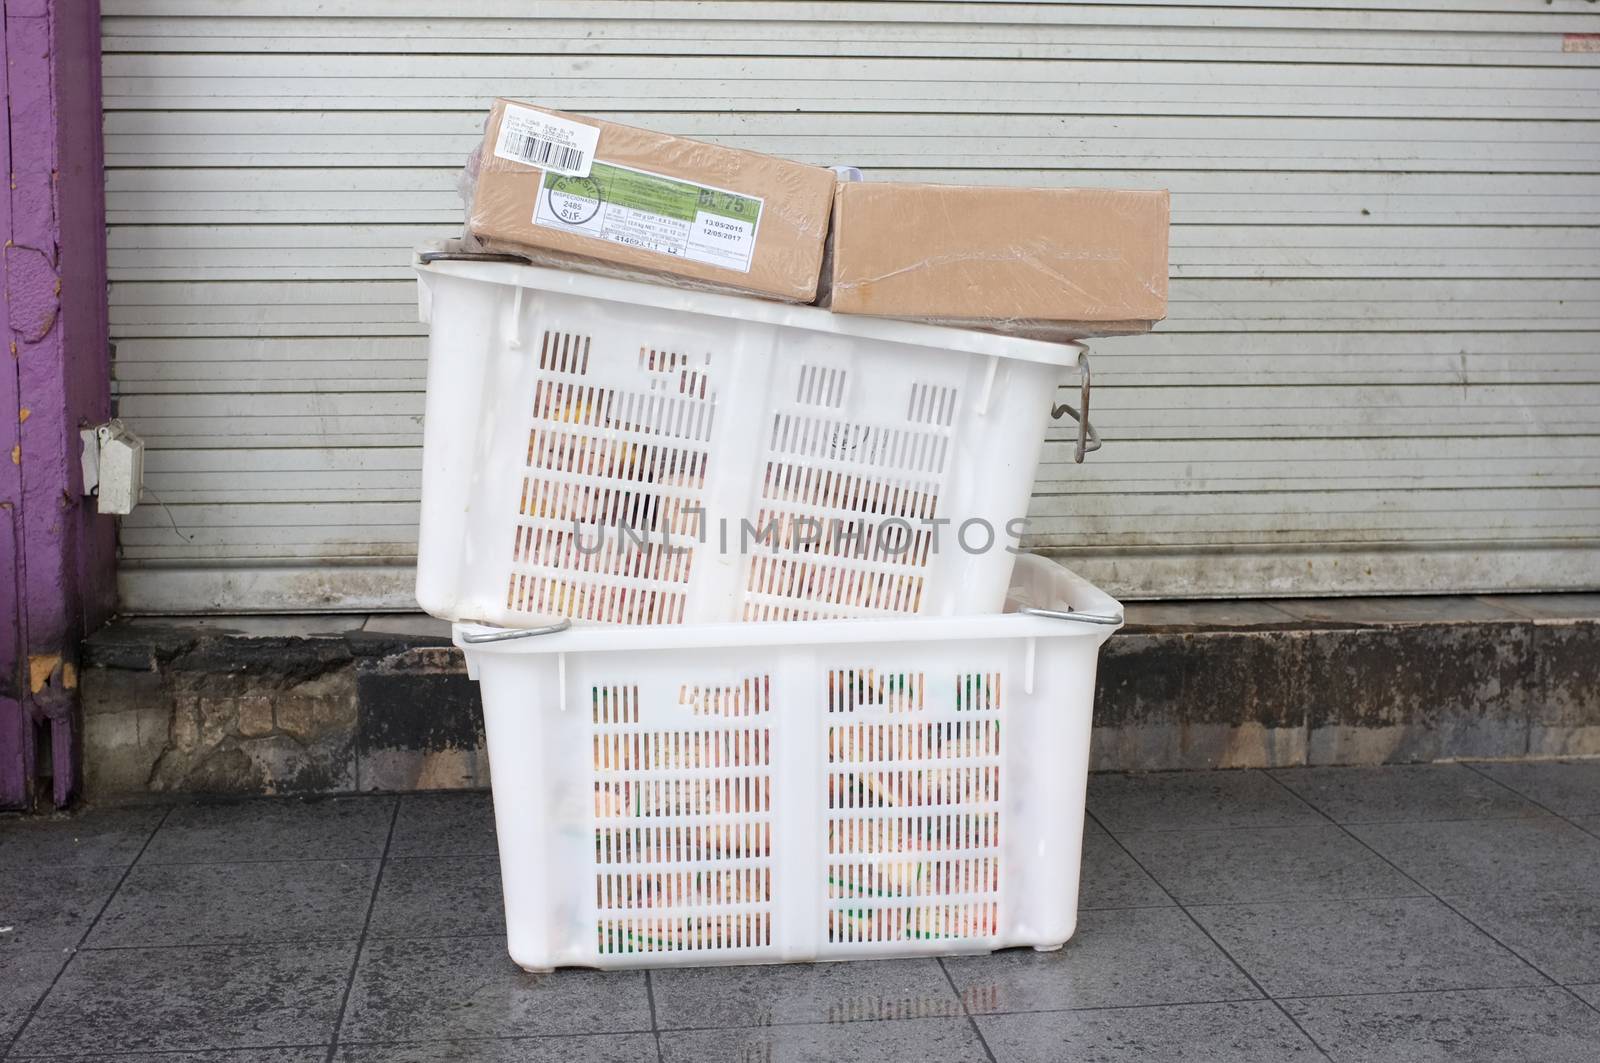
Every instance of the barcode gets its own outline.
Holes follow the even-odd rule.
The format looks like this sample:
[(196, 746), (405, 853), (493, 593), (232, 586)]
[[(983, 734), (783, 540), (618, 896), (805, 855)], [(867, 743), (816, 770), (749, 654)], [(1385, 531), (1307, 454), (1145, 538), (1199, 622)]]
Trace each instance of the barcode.
[(515, 135), (508, 148), (521, 160), (531, 165), (548, 166), (560, 170), (581, 170), (584, 154), (581, 150), (528, 134)]

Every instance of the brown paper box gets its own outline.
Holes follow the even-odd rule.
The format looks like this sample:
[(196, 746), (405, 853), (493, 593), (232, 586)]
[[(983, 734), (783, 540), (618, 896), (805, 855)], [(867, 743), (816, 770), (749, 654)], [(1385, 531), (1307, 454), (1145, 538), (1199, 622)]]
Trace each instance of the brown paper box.
[(1168, 192), (949, 186), (867, 181), (836, 186), (832, 240), (831, 309), (838, 313), (908, 318), (1045, 337), (1104, 335), (1146, 331), (1165, 316), (1167, 297), (1169, 199)]
[[(692, 286), (730, 289), (799, 302), (815, 300), (835, 181), (832, 171), (753, 152), (728, 148), (503, 99), (495, 101), (485, 134), (467, 228), (484, 248), (609, 272), (678, 278)], [(508, 104), (599, 130), (589, 177), (561, 175), (495, 154)], [(664, 214), (694, 202), (695, 190), (683, 186), (698, 186), (705, 208), (692, 207), (693, 221)]]

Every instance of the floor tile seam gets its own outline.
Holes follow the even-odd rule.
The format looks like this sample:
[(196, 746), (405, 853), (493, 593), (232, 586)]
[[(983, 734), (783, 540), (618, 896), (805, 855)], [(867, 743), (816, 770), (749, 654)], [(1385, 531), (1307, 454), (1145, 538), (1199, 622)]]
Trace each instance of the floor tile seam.
[[(1139, 906), (1139, 908), (1149, 908), (1182, 907), (1175, 895), (1134, 856), (1121, 839), (1115, 836), (1096, 815), (1086, 809), (1085, 816), (1100, 826), (1110, 840), (1140, 871), (1146, 875), (1169, 900), (1170, 905)], [(1101, 909), (1102, 910), (1138, 910), (1131, 908)]]
[(1314, 897), (1285, 900), (1218, 901), (1214, 900), (1180, 902), (1174, 905), (1153, 905), (1136, 908), (1104, 909), (1083, 909), (1096, 912), (1150, 910), (1179, 906), (1192, 910), (1228, 909), (1350, 903), (1365, 904), (1387, 901), (1437, 900), (1454, 909), (1454, 902), (1468, 902), (1512, 897), (1540, 900), (1556, 900), (1600, 897), (1600, 885), (1593, 889), (1528, 893), (1515, 890), (1438, 893), (1433, 891), (1402, 894), (1368, 894), (1337, 897)]
[(383, 853), (367, 853), (361, 856), (246, 856), (237, 860), (147, 860), (140, 865), (149, 868), (215, 868), (219, 866), (242, 866), (246, 864), (272, 864), (277, 863), (296, 864), (319, 863), (376, 863), (385, 859)]
[(960, 991), (943, 957), (937, 957), (936, 962), (954, 996), (959, 1015), (965, 1016), (969, 1028), (977, 1039), (984, 1052), (987, 1063), (998, 1063), (997, 1057), (988, 1043), (987, 1038), (979, 1026), (976, 1018), (968, 1006), (965, 998)]
[(108, 802), (94, 807), (110, 810), (135, 810), (143, 808), (195, 809), (204, 808), (234, 808), (254, 805), (315, 807), (320, 805), (350, 803), (361, 801), (383, 801), (411, 795), (472, 793), (489, 793), (490, 788), (479, 790), (375, 790), (304, 791), (292, 793), (269, 793), (261, 792), (239, 793), (216, 792), (210, 793), (186, 791), (124, 795), (114, 795)]
[(1469, 902), (1476, 900), (1512, 897), (1530, 901), (1572, 899), (1590, 897), (1600, 897), (1600, 880), (1593, 885), (1580, 888), (1558, 889), (1541, 888), (1527, 889), (1495, 888), (1436, 891), (1441, 900)]
[(261, 858), (187, 860), (145, 859), (140, 866), (147, 867), (245, 866), (255, 866), (271, 864), (295, 865), (345, 863), (374, 863), (383, 861), (385, 857), (380, 853), (358, 856)]
[[(343, 945), (360, 941), (358, 932), (342, 936), (313, 936), (260, 939), (174, 941), (170, 942), (132, 942), (117, 944), (100, 944), (81, 947), (75, 951), (84, 953), (104, 953), (150, 951), (238, 949), (267, 949), (307, 945)], [(436, 940), (452, 936), (442, 934), (439, 938), (416, 938), (411, 940)], [(377, 940), (390, 940), (380, 936)]]
[(1381, 860), (1395, 871), (1425, 891), (1429, 896), (1485, 937), (1514, 957), (1539, 976), (1545, 978), (1552, 985), (1558, 984), (1556, 980), (1520, 952), (1504, 942), (1443, 897), (1397, 865), (1390, 859), (1344, 825), (1336, 823), (1325, 813), (1321, 813), (1328, 821), (1336, 826), (1359, 845)]
[(1521, 951), (1504, 942), (1479, 922), (1473, 919), (1445, 897), (1435, 895), (1441, 904), (1479, 932), (1522, 962), (1538, 975), (1547, 979), (1551, 985), (1561, 985), (1560, 981), (1551, 975)]
[[(1319, 1055), (1326, 1059), (1331, 1058), (1325, 1048), (1303, 1027), (1301, 1023), (1270, 995), (1255, 977), (1244, 966), (1194, 915), (1119, 839), (1112, 835), (1113, 840), (1141, 870), (1165, 892), (1189, 921), (1234, 967), (1250, 984), (1261, 997), (1266, 1000), (1299, 1032)], [(1326, 819), (1326, 815), (1274, 778), (1270, 771), (1261, 770), (1258, 774), (1264, 775), (1306, 807)]]
[(1233, 826), (1195, 826), (1118, 828), (1102, 825), (1108, 834), (1117, 835), (1149, 834), (1154, 835), (1178, 835), (1210, 832), (1215, 833), (1230, 833), (1261, 830), (1289, 830), (1306, 827), (1308, 823), (1302, 820), (1297, 822), (1281, 822), (1244, 824)]
[[(1253, 824), (1237, 826), (1203, 827), (1143, 828), (1139, 830), (1129, 830), (1124, 833), (1189, 833), (1199, 831), (1226, 831), (1304, 827), (1304, 822), (1283, 822), (1281, 823)], [(1305, 798), (1276, 778), (1273, 772), (1282, 769), (1251, 768), (1240, 771), (1241, 776), (1258, 775), (1268, 779), (1302, 806), (1324, 820), (1334, 822), (1328, 815)], [(1097, 814), (1094, 820), (1110, 834), (1116, 834)]]
[(31, 861), (6, 870), (16, 870), (65, 871), (80, 870), (84, 871), (121, 869), (125, 870), (131, 866), (134, 858), (125, 861), (105, 862), (47, 861)]
[[(90, 1058), (99, 1058), (136, 1061), (142, 1058), (153, 1056), (181, 1055), (195, 1053), (203, 1054), (234, 1051), (253, 1052), (304, 1049), (319, 1050), (328, 1048), (327, 1042), (284, 1042), (261, 1045), (253, 1045), (240, 1049), (183, 1049), (179, 1050), (159, 1049), (145, 1049), (119, 1050), (111, 1053), (97, 1052), (88, 1053)], [(84, 1059), (84, 1052), (57, 1053), (10, 1055), (3, 1057), (9, 1063), (13, 1061), (44, 1061), (66, 1059)]]
[(1268, 997), (1272, 1007), (1290, 1023), (1306, 1040), (1310, 1045), (1323, 1059), (1332, 1061), (1332, 1054), (1302, 1023), (1299, 1018), (1290, 1013), (1283, 1003), (1276, 999)]
[(1565, 990), (1569, 987), (1547, 982), (1527, 982), (1529, 983), (1435, 988), (1422, 988), (1399, 990), (1379, 990), (1364, 992), (1309, 993), (1281, 994), (1273, 999), (1286, 1002), (1350, 999), (1373, 999), (1389, 997), (1438, 996), (1454, 994), (1476, 994), (1523, 990), (1536, 990), (1542, 992), (1553, 992)]
[(1136, 911), (1141, 910), (1171, 908), (1176, 906), (1175, 900), (1174, 902), (1155, 904), (1127, 904), (1105, 905), (1084, 905), (1080, 903), (1079, 908), (1080, 912)]
[[(374, 792), (380, 795), (385, 793), (403, 798), (432, 799), (450, 800), (471, 795), (482, 796), (492, 796), (493, 790), (492, 785), (450, 788), (438, 787), (427, 789), (420, 789)], [(452, 645), (437, 647), (438, 648), (452, 649)]]
[[(959, 1011), (946, 1015), (847, 1020), (838, 1022), (812, 1019), (726, 1025), (669, 1026), (657, 1031), (642, 1027), (631, 1027), (550, 1033), (465, 1034), (460, 1035), (380, 1039), (365, 1037), (340, 1040), (338, 1047), (351, 1047), (484, 1041), (489, 1042), (546, 1039), (570, 1039), (584, 1037), (609, 1037), (728, 1032), (809, 1027), (842, 1027), (875, 1024), (911, 1024), (923, 1022), (958, 1022), (968, 1017)], [(1096, 1009), (1053, 1009), (1055, 1011)], [(306, 1047), (327, 1047), (321, 1044)]]
[[(1234, 967), (1250, 984), (1260, 998), (1268, 1001), (1290, 1024), (1294, 1026), (1314, 1049), (1325, 1058), (1329, 1058), (1328, 1052), (1282, 1005), (1272, 998), (1258, 981), (1231, 952), (1222, 945), (1216, 938), (1160, 880), (1134, 856), (1121, 841), (1112, 835), (1113, 842), (1166, 894), (1189, 921)], [(1097, 816), (1093, 818), (1104, 828)]]
[[(162, 953), (176, 949), (266, 949), (295, 945), (349, 945), (354, 941), (361, 941), (357, 932), (345, 937), (276, 938), (250, 941), (178, 941), (164, 945), (87, 945), (75, 950), (79, 953), (136, 953), (143, 951)], [(507, 937), (501, 929), (491, 932), (455, 933), (409, 933), (405, 935), (387, 935), (383, 933), (368, 933), (365, 940), (374, 941), (472, 941)], [(30, 949), (30, 951), (50, 951), (50, 949)]]
[(1159, 1000), (1139, 1003), (1009, 1009), (972, 1012), (977, 1018), (1025, 1015), (1064, 1015), (1088, 1012), (1112, 1012), (1135, 1011), (1168, 1008), (1207, 1007), (1241, 1004), (1264, 1005), (1273, 1003), (1273, 998), (1262, 996), (1225, 996), (1200, 1000)]
[[(338, 1047), (356, 1048), (461, 1043), (488, 1043), (539, 1040), (566, 1040), (589, 1037), (623, 1037), (650, 1034), (649, 1030), (620, 1030), (616, 1031), (494, 1035), (466, 1035), (442, 1038), (380, 1040), (366, 1039), (341, 1041)], [(108, 1054), (94, 1053), (108, 1058), (136, 1060), (142, 1057), (191, 1053), (275, 1051), (289, 1049), (328, 1049), (329, 1042), (278, 1042), (231, 1049), (185, 1049), (181, 1050), (149, 1049), (126, 1050)], [(27, 1060), (80, 1059), (82, 1053), (50, 1053), (3, 1057), (7, 1060)], [(731, 1027), (707, 1029), (738, 1029)]]
[(837, 1020), (813, 1018), (782, 1019), (759, 1022), (746, 1022), (726, 1025), (714, 1022), (704, 1024), (682, 1025), (664, 1024), (658, 1032), (664, 1034), (688, 1032), (701, 1032), (732, 1029), (789, 1027), (818, 1025), (823, 1026), (848, 1026), (875, 1023), (960, 1020), (969, 1017), (969, 1013), (958, 1002), (952, 1004), (950, 1012), (937, 1014), (869, 1017)]
[(1417, 892), (1363, 891), (1337, 895), (1305, 895), (1283, 899), (1225, 900), (1179, 900), (1177, 905), (1193, 909), (1234, 908), (1266, 905), (1356, 902), (1360, 903), (1397, 900), (1420, 900), (1437, 899), (1433, 893), (1423, 892), (1419, 886)]
[[(1273, 829), (1292, 829), (1307, 825), (1302, 821), (1293, 821), (1293, 823), (1247, 823), (1236, 826), (1158, 826), (1154, 828), (1123, 829), (1123, 834), (1196, 834), (1203, 831), (1269, 831)], [(1279, 780), (1273, 773), (1281, 768), (1245, 768), (1240, 775), (1264, 775), (1309, 812), (1315, 813), (1320, 819), (1333, 823), (1331, 816)], [(1094, 819), (1111, 837), (1118, 833), (1099, 816), (1094, 814)]]
[[(1567, 985), (1562, 985), (1558, 987), (1571, 998), (1595, 1013), (1600, 1015), (1600, 996), (1595, 1000), (1590, 1000), (1575, 992), (1574, 987)], [(1577, 983), (1581, 985), (1586, 985), (1592, 983)]]
[[(1457, 761), (1480, 778), (1484, 779), (1514, 795), (1542, 809), (1549, 814), (1568, 823), (1572, 823), (1571, 819), (1530, 795), (1519, 790), (1491, 774), (1482, 771), (1474, 761)], [(1523, 761), (1520, 763), (1552, 763), (1552, 761)], [(1519, 763), (1518, 761), (1496, 762), (1499, 763)]]
[(581, 1038), (650, 1036), (652, 1031), (642, 1028), (626, 1028), (626, 1029), (537, 1033), (483, 1034), (462, 1034), (446, 1036), (410, 1037), (387, 1039), (362, 1038), (341, 1040), (336, 1047), (341, 1048), (356, 1048), (465, 1043), (491, 1043), (542, 1040), (573, 1040)]
[(383, 854), (378, 863), (377, 873), (374, 875), (362, 928), (353, 950), (338, 1008), (331, 1029), (331, 1036), (325, 1063), (333, 1063), (340, 1044), (340, 1034), (345, 1018), (361, 957), (367, 938), (385, 870), (388, 852), (393, 839), (401, 805), (400, 797), (392, 797), (391, 815), (383, 847)]
[[(1294, 773), (1295, 768), (1259, 769), (1330, 820), (1344, 826), (1391, 825), (1395, 824), (1485, 822), (1539, 817), (1522, 814), (1509, 814), (1497, 816), (1472, 816), (1432, 819), (1338, 819), (1288, 784), (1280, 775)], [(1487, 781), (1520, 800), (1532, 805), (1545, 814), (1565, 818), (1527, 795), (1476, 769), (1473, 762), (1464, 760), (1445, 760), (1410, 764), (1344, 765), (1319, 765), (1307, 767), (1338, 770), (1344, 768), (1381, 771), (1386, 768), (1459, 766), (1469, 771), (1478, 779)]]
[(1123, 829), (1121, 834), (1172, 835), (1211, 833), (1222, 834), (1256, 831), (1289, 831), (1313, 825), (1331, 825), (1347, 827), (1505, 823), (1512, 822), (1538, 822), (1554, 818), (1571, 824), (1570, 819), (1537, 805), (1539, 812), (1529, 814), (1486, 816), (1468, 816), (1448, 818), (1336, 819), (1326, 812), (1311, 806), (1326, 823), (1311, 824), (1303, 821), (1292, 823), (1263, 823), (1232, 826), (1202, 826)]
[(132, 871), (172, 812), (169, 807), (152, 826), (138, 852), (123, 870), (116, 883), (108, 893), (90, 923), (79, 936), (76, 946), (66, 950), (70, 954), (54, 974), (45, 990), (37, 996), (24, 1018), (4, 1047), (0, 1057), (9, 1058), (45, 1001), (54, 990), (84, 943), (89, 938)]
[(1301, 1034), (1317, 1053), (1326, 1059), (1331, 1058), (1329, 1053), (1281, 1003), (1275, 999), (1246, 967), (1182, 903), (1178, 902), (1179, 908), (1190, 921), (1212, 944), (1250, 983), (1263, 1000), (1267, 1001)]
[[(1543, 994), (1572, 986), (1553, 985), (1547, 981), (1529, 981), (1520, 985), (1475, 986), (1453, 986), (1443, 989), (1375, 989), (1369, 993), (1281, 993), (1276, 996), (1216, 997), (1207, 1001), (1152, 1001), (1141, 1004), (1096, 1004), (1079, 1007), (1030, 1007), (1026, 1009), (998, 1009), (991, 1012), (972, 1012), (980, 1018), (990, 1015), (1065, 1015), (1076, 1012), (1134, 1012), (1161, 1007), (1215, 1007), (1220, 1004), (1272, 1004), (1276, 1002), (1317, 1001), (1337, 1001), (1370, 997), (1442, 996), (1453, 993), (1500, 993), (1509, 989), (1539, 989)], [(697, 1029), (739, 1029), (732, 1026), (705, 1026)], [(772, 1026), (787, 1025), (805, 1025), (805, 1023), (767, 1023)], [(679, 1029), (670, 1027), (661, 1033), (674, 1033)], [(1577, 986), (1595, 985), (1582, 980)], [(850, 1020), (855, 1021), (899, 1021), (895, 1020)], [(932, 1015), (924, 1018), (942, 1018)]]

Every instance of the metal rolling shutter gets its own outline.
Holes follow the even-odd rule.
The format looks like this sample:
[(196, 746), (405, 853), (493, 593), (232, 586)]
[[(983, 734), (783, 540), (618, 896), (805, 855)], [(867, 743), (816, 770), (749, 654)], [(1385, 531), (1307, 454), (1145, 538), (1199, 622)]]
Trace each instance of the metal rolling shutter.
[(680, 133), (902, 179), (1163, 188), (1174, 191), (1171, 317), (1156, 335), (1097, 342), (1096, 420), (1109, 444), (1085, 466), (1073, 467), (1064, 435), (1050, 442), (1034, 505), (1035, 541), (1119, 594), (1140, 596), (1594, 588), (1600, 576), (1600, 17), (1586, 0), (1475, 0), (1416, 9), (1397, 0), (1125, 0), (1115, 3), (769, 3), (438, 0), (104, 0), (104, 70), (115, 375), (121, 413), (149, 442), (150, 501), (123, 524), (122, 597), (130, 610), (408, 608), (424, 358), (406, 250), (459, 224), (454, 177), (493, 94), (517, 95)]

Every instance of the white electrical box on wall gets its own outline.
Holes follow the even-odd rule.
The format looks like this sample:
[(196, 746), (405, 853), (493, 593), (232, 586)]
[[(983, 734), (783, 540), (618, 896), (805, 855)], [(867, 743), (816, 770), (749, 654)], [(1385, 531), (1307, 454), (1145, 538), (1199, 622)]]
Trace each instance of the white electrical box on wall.
[(81, 429), (84, 494), (96, 496), (98, 512), (102, 514), (128, 515), (138, 503), (141, 494), (144, 462), (144, 442), (119, 420), (114, 419), (97, 427)]

